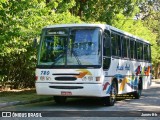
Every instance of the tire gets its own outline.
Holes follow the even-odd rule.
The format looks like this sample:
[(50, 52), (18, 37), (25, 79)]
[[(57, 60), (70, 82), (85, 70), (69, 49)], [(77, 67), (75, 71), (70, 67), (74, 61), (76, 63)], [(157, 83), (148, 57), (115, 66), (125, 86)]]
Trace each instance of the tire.
[(54, 101), (58, 104), (64, 104), (66, 101), (67, 97), (63, 96), (54, 96)]
[(113, 81), (111, 85), (111, 87), (110, 96), (104, 97), (102, 100), (104, 105), (107, 106), (114, 106), (114, 105), (116, 101), (117, 90), (117, 86), (115, 81)]
[(135, 99), (139, 99), (141, 96), (143, 87), (142, 89), (142, 78), (140, 78), (138, 85), (138, 90), (134, 92), (134, 95)]
[(135, 92), (134, 95), (135, 99), (139, 99), (141, 96), (141, 91), (143, 90), (139, 90)]

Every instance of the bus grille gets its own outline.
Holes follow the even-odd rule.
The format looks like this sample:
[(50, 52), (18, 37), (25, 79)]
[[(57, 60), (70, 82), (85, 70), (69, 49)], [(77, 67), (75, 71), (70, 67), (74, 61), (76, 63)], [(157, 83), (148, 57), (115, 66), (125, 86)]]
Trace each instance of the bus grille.
[(55, 77), (55, 80), (60, 81), (65, 81), (63, 80), (68, 81), (74, 81), (78, 79), (75, 77)]
[(83, 89), (83, 86), (49, 86), (50, 88), (61, 89)]

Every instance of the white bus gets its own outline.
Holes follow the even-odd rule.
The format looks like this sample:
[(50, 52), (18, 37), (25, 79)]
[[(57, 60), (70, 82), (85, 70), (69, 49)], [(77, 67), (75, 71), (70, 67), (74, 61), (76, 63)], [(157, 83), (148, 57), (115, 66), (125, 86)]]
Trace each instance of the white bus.
[(114, 105), (116, 100), (116, 96), (121, 95), (128, 93), (133, 93), (135, 98), (140, 98), (142, 89), (147, 89), (151, 84), (151, 50), (149, 42), (123, 31), (116, 28), (108, 25), (98, 24), (63, 24), (61, 25), (56, 25), (44, 27), (42, 31), (38, 54), (38, 61), (36, 71), (36, 83), (35, 81), (36, 90), (38, 95), (53, 95), (56, 103), (64, 103), (67, 97), (98, 97), (102, 98), (102, 102), (106, 105)]

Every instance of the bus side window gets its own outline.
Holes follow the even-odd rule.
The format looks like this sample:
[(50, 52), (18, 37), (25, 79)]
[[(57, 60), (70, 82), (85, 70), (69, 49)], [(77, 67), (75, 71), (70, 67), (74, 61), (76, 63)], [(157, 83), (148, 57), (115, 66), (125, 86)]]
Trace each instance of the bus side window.
[(116, 56), (116, 36), (113, 32), (111, 35), (112, 47), (112, 55), (115, 56)]
[(141, 43), (137, 42), (137, 58), (139, 61), (140, 57), (140, 44)]
[(110, 45), (111, 47), (110, 38), (110, 32), (106, 30), (104, 32), (103, 47), (103, 55), (106, 56), (111, 56)]
[(137, 50), (137, 41), (134, 42), (135, 44), (134, 43), (135, 47), (134, 53), (135, 59), (138, 59), (137, 54), (138, 53)]
[(112, 44), (112, 55), (115, 56), (121, 57), (121, 42), (120, 35), (116, 33), (112, 32), (111, 36)]
[(144, 59), (147, 61), (151, 61), (151, 56), (150, 49), (150, 45), (144, 45)]
[(109, 69), (109, 68), (111, 61), (111, 57), (110, 59), (111, 54), (111, 50), (110, 47), (111, 49), (110, 45), (111, 47), (110, 36), (110, 31), (106, 30), (105, 29), (104, 34), (103, 38), (104, 36), (103, 41), (103, 69)]
[(129, 47), (129, 39), (127, 37), (123, 37), (121, 38), (122, 40), (122, 57), (127, 58), (129, 57), (128, 53), (129, 55), (129, 49), (128, 51)]
[(140, 44), (141, 48), (141, 60), (144, 60), (144, 48), (143, 50), (144, 46), (143, 48), (143, 43)]
[(134, 54), (135, 48), (134, 42), (135, 44), (134, 39), (130, 39), (130, 55), (131, 59), (134, 59), (135, 58)]
[(148, 61), (151, 62), (151, 45), (147, 45), (148, 51)]
[(148, 54), (149, 50), (148, 52), (148, 47), (145, 43), (144, 46), (144, 60), (147, 61), (148, 61)]
[(120, 58), (121, 56), (121, 42), (120, 35), (117, 35), (117, 52), (118, 52), (117, 54)]
[(139, 60), (143, 60), (143, 43), (139, 42), (137, 42), (137, 59)]
[(127, 39), (126, 43), (127, 41), (127, 58), (131, 58), (131, 57), (130, 44), (130, 40), (127, 36), (126, 40)]

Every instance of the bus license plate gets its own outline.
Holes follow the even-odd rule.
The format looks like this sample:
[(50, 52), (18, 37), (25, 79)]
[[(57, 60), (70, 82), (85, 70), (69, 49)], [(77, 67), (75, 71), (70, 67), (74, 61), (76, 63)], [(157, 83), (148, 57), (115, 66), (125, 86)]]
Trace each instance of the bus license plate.
[(61, 91), (61, 95), (68, 96), (72, 95), (72, 92), (66, 91)]

